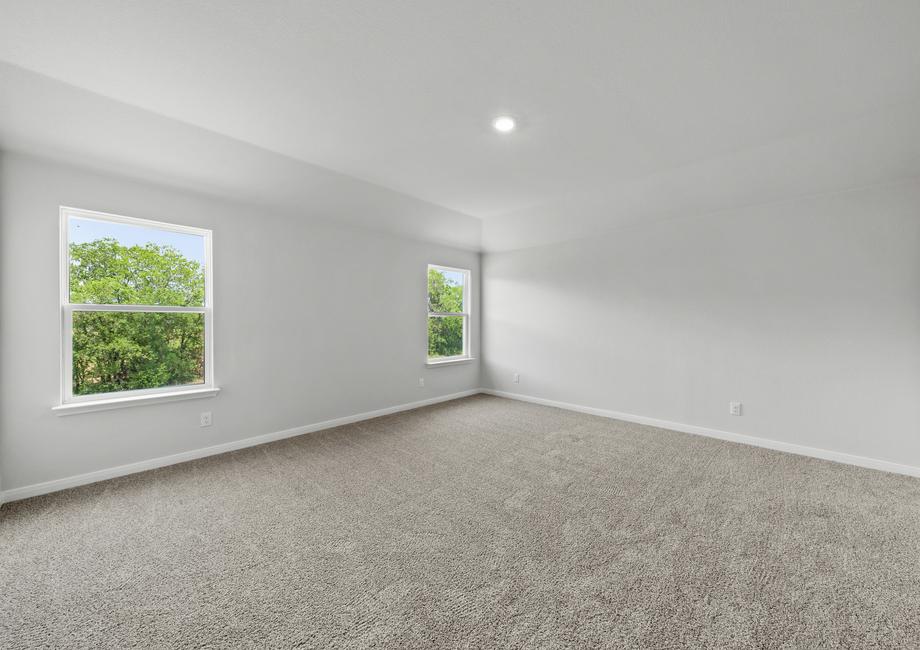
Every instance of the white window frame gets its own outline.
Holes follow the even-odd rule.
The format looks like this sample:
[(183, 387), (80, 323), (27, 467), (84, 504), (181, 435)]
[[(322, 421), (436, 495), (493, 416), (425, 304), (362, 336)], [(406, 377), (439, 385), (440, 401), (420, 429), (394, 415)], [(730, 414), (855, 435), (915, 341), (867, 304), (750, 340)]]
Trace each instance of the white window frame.
[(463, 316), (463, 354), (447, 357), (428, 357), (427, 352), (428, 347), (427, 334), (428, 330), (426, 325), (426, 353), (427, 365), (432, 366), (468, 361), (473, 359), (470, 348), (471, 284), (471, 270), (435, 264), (427, 265), (425, 286), (426, 292), (426, 311), (428, 303), (428, 273), (432, 270), (454, 272), (463, 274), (463, 312), (436, 312), (428, 311), (428, 319), (450, 316)]
[[(213, 308), (213, 283), (212, 230), (63, 206), (60, 209), (60, 281), (61, 371), (60, 404), (52, 408), (60, 415), (166, 401), (214, 396), (219, 391), (214, 381)], [(69, 222), (71, 218), (84, 218), (120, 224), (124, 224), (199, 236), (203, 237), (205, 294), (203, 306), (186, 306), (79, 304), (70, 302), (70, 273)], [(72, 318), (75, 311), (117, 312), (188, 313), (204, 314), (205, 344), (204, 383), (81, 395), (73, 395), (73, 355)]]

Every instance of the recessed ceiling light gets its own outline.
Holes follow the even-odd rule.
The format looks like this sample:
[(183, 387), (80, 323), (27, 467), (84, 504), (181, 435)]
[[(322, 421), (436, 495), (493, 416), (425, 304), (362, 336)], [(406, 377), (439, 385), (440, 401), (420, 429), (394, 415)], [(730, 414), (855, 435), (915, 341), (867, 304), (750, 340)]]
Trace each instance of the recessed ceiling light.
[(501, 133), (508, 133), (514, 130), (516, 126), (515, 120), (509, 116), (499, 116), (493, 120), (492, 125), (495, 130)]

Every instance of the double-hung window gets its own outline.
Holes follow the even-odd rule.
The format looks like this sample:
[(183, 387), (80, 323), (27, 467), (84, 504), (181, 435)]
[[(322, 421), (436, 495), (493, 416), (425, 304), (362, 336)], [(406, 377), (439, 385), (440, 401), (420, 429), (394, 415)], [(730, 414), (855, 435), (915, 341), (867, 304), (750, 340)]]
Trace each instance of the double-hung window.
[(67, 412), (126, 405), (136, 400), (144, 402), (214, 395), (215, 391), (213, 372), (213, 308), (211, 270), (211, 231), (66, 207), (61, 209), (61, 305), (62, 359), (61, 410)]
[(438, 363), (466, 359), (470, 358), (470, 329), (469, 325), (470, 307), (470, 270), (433, 265), (429, 265), (427, 281), (428, 287), (428, 363)]

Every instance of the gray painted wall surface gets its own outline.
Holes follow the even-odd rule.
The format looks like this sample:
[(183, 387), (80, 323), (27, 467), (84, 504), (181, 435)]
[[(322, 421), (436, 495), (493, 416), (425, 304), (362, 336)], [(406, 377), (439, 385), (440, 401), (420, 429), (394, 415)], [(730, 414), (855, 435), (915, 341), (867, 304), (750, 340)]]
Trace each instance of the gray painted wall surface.
[[(6, 153), (0, 160), (0, 470), (5, 490), (154, 458), (474, 388), (480, 384), (478, 363), (426, 369), (426, 267), (429, 262), (472, 269), (474, 314), (478, 314), (479, 254), (316, 220), (275, 217), (263, 210)], [(60, 417), (50, 411), (59, 400), (58, 208), (59, 204), (214, 229), (215, 375), (222, 391), (219, 397)], [(199, 428), (198, 413), (212, 410), (214, 426)], [(478, 353), (479, 327), (476, 315), (472, 324), (473, 350)], [(418, 377), (425, 377), (425, 388), (418, 388)]]
[[(920, 464), (920, 185), (913, 182), (770, 204), (695, 218), (682, 218), (615, 231), (601, 236), (525, 250), (483, 255), (483, 383), (485, 387), (912, 465)], [(740, 418), (729, 415), (729, 401), (743, 401), (744, 413)], [(514, 372), (520, 373), (520, 384), (511, 383)]]

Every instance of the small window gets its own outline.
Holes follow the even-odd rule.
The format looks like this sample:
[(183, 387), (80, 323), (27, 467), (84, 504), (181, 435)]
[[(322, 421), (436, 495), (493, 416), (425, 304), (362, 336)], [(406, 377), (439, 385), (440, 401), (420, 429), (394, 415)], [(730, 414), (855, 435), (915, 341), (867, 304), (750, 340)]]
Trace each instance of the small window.
[(428, 265), (428, 359), (431, 363), (469, 358), (469, 298), (470, 270)]
[(213, 387), (211, 272), (211, 231), (68, 208), (61, 208), (62, 382), (62, 404), (183, 391)]

